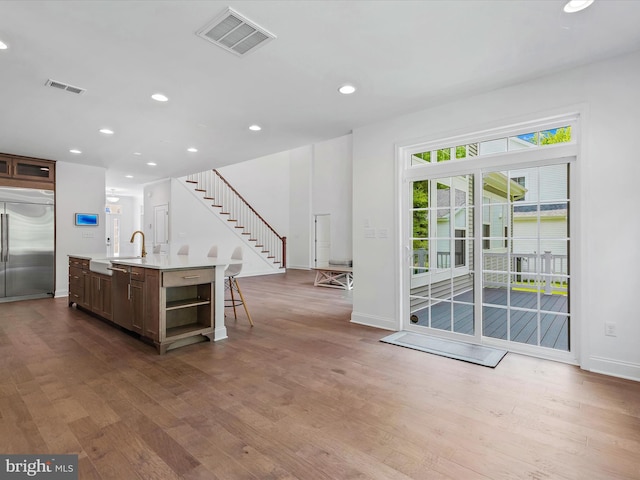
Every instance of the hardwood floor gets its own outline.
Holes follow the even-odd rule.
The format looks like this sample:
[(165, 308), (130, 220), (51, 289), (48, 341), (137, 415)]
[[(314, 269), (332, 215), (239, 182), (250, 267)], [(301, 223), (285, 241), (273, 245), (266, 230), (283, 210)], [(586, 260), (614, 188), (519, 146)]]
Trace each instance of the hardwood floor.
[(243, 310), (239, 308), (237, 322), (227, 316), (229, 340), (192, 345), (157, 356), (154, 348), (88, 315), (67, 307), (66, 298), (0, 304), (0, 453), (78, 453), (80, 479), (351, 479), (355, 478), (388, 479), (640, 479), (640, 383), (585, 372), (573, 366), (510, 354), (494, 370), (378, 342), (387, 332), (349, 323), (351, 307), (345, 291), (313, 287), (314, 272), (291, 270), (284, 275), (239, 279), (256, 327), (250, 328)]

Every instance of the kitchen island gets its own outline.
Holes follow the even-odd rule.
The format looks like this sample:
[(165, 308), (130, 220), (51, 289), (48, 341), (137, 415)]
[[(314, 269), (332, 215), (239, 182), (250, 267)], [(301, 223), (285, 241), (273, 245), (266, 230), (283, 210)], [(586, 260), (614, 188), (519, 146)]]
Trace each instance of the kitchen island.
[(97, 255), (69, 255), (69, 304), (102, 318), (139, 335), (141, 339), (153, 344), (161, 355), (169, 349), (209, 339), (215, 341), (228, 338), (224, 323), (224, 271), (229, 264), (242, 262), (235, 260), (221, 260), (211, 257), (196, 257), (184, 255), (152, 255), (142, 258), (106, 257)]

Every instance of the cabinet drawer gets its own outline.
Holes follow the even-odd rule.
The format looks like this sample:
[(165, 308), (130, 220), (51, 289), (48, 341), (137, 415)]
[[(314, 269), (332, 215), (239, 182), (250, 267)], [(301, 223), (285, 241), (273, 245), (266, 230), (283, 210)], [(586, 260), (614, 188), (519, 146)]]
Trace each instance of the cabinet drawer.
[(84, 281), (82, 277), (70, 276), (69, 279), (69, 291), (78, 292), (82, 292), (84, 288)]
[(195, 269), (191, 270), (184, 270), (172, 272), (163, 272), (163, 287), (185, 286), (190, 285), (194, 285), (206, 283), (210, 283), (214, 281), (214, 269)]
[(89, 260), (87, 259), (82, 259), (73, 257), (69, 257), (69, 266), (72, 267), (76, 267), (84, 270), (88, 270), (89, 268)]
[(144, 281), (145, 279), (145, 273), (146, 269), (142, 267), (131, 267), (131, 280), (134, 281)]
[(70, 266), (69, 269), (69, 279), (70, 283), (74, 282), (78, 281), (77, 282), (81, 283), (82, 281), (83, 273), (83, 269), (79, 267), (75, 266)]

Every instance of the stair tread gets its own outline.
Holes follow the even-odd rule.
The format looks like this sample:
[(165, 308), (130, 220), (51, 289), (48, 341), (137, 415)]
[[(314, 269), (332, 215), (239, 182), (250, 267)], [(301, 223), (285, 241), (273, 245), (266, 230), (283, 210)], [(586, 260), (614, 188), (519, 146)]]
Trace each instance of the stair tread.
[[(217, 204), (215, 197), (211, 196), (212, 193), (210, 189), (198, 188), (209, 181), (201, 182), (198, 176), (199, 180), (184, 180), (187, 183), (196, 185), (192, 187), (195, 192), (204, 193), (204, 195), (200, 196), (203, 200), (209, 202), (212, 208), (219, 208), (218, 215), (228, 215), (227, 221), (231, 222), (235, 222), (234, 229), (239, 230), (238, 234), (248, 236), (247, 241), (254, 242), (253, 246), (261, 255), (265, 255), (274, 264), (274, 268), (285, 268), (284, 259), (276, 260), (276, 254), (279, 252), (271, 252), (271, 248), (266, 250), (266, 244), (271, 245), (271, 240), (267, 240), (264, 244), (259, 242), (267, 239), (261, 238), (252, 238), (252, 232), (246, 231), (248, 228), (253, 229), (253, 227), (246, 225), (239, 225), (239, 218), (231, 218), (239, 212), (234, 206), (233, 211), (225, 211), (225, 205)], [(278, 236), (283, 242), (283, 249), (285, 239)], [(239, 200), (247, 204), (241, 196)], [(259, 220), (265, 221), (258, 215)], [(258, 232), (262, 237), (262, 230)], [(227, 180), (221, 179), (226, 183)], [(232, 190), (238, 195), (231, 186)], [(256, 212), (249, 206), (254, 213)], [(216, 172), (215, 168), (213, 171)]]

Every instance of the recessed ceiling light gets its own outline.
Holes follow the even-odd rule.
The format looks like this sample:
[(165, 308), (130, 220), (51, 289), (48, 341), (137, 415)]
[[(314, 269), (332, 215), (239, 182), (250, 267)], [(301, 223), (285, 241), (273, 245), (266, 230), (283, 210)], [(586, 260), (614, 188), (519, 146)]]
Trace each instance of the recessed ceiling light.
[(150, 166), (155, 166), (158, 165), (154, 162), (147, 162), (147, 165)]
[(564, 7), (564, 12), (569, 13), (575, 13), (585, 9), (592, 4), (594, 0), (570, 0)]
[(83, 152), (77, 149), (70, 149), (69, 152), (75, 154), (80, 154)]
[(130, 178), (128, 179), (134, 178), (133, 175), (125, 175), (125, 178)]
[(113, 135), (114, 133), (114, 131), (110, 129), (106, 128), (103, 128), (98, 131), (101, 133), (107, 135)]
[(166, 102), (168, 101), (168, 97), (161, 93), (156, 93), (152, 95), (151, 98), (159, 102)]
[(255, 124), (250, 126), (249, 125), (249, 130), (254, 131), (260, 131), (262, 129), (259, 125)]
[(198, 152), (198, 149), (193, 147), (190, 147), (186, 150), (189, 152), (193, 153)]
[(347, 84), (342, 86), (337, 90), (342, 94), (347, 95), (354, 93), (356, 90), (356, 89), (353, 85)]
[(8, 49), (8, 45), (4, 43), (4, 42), (0, 40), (0, 50), (3, 50)]
[(141, 152), (133, 152), (133, 155), (140, 156), (142, 155)]

